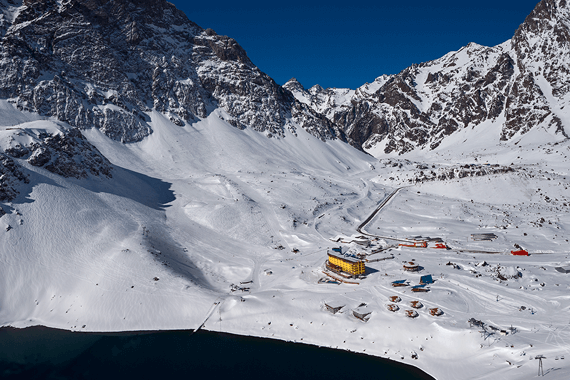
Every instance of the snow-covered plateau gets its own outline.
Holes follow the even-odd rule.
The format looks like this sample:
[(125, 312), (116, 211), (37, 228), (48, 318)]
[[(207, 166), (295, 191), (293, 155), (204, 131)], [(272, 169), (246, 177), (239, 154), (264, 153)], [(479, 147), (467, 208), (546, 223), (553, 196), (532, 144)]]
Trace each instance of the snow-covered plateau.
[[(570, 190), (569, 41), (570, 7), (565, 0), (542, 0), (509, 42), (488, 48), (473, 43), (436, 61), (415, 65), (394, 76), (383, 76), (357, 89), (304, 89), (295, 79), (281, 87), (255, 66), (235, 40), (196, 25), (165, 0), (67, 0), (0, 0), (0, 326), (24, 327), (38, 325), (84, 332), (203, 329), (318, 345), (383, 357), (415, 366), (438, 379), (524, 379), (536, 376), (541, 354), (545, 375), (552, 379), (567, 379), (570, 368), (570, 272)], [(333, 247), (347, 258), (364, 261), (365, 275), (349, 279), (326, 264)]]

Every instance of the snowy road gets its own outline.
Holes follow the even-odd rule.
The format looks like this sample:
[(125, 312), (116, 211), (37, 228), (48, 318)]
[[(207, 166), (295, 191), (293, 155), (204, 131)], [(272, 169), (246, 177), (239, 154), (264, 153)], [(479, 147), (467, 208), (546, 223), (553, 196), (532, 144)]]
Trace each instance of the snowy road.
[(358, 226), (356, 230), (360, 233), (364, 235), (379, 238), (401, 241), (409, 242), (409, 240), (395, 238), (376, 235), (371, 234), (363, 230), (364, 227), (371, 222), (374, 217), (385, 207), (388, 203), (400, 190), (405, 187), (400, 187), (395, 190), (386, 197), (378, 206), (368, 217), (365, 221)]

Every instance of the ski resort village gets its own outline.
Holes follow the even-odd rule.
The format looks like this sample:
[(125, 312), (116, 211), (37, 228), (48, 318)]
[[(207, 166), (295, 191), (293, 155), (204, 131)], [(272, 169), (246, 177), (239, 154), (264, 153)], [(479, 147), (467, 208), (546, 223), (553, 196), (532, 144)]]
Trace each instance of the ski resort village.
[(472, 43), (437, 60), (411, 66), (398, 74), (383, 75), (355, 90), (314, 87), (307, 90), (294, 78), (281, 87), (254, 65), (236, 40), (199, 27), (167, 1), (2, 1), (0, 95), (0, 326), (19, 328), (42, 326), (79, 332), (112, 332), (164, 330), (213, 331), (313, 345), (380, 357), (415, 366), (437, 379), (568, 379), (570, 372), (570, 98), (570, 6), (565, 0), (542, 0), (507, 42), (490, 48)]

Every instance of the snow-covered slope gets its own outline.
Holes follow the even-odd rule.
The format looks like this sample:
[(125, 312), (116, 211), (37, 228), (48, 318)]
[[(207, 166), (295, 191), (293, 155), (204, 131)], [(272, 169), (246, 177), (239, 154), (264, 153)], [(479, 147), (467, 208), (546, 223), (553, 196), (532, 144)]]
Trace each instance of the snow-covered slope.
[[(553, 378), (564, 378), (566, 343), (567, 275), (556, 272), (553, 267), (570, 263), (567, 254), (570, 200), (568, 196), (568, 143), (562, 143), (549, 150), (539, 144), (511, 169), (514, 150), (488, 152), (498, 167), (473, 167), (434, 156), (432, 161), (377, 160), (337, 140), (324, 142), (303, 131), (296, 137), (269, 139), (255, 131), (237, 129), (223, 121), (224, 110), (216, 110), (206, 119), (180, 128), (158, 112), (148, 114), (153, 133), (139, 143), (125, 144), (111, 140), (97, 129), (85, 131), (84, 147), (109, 159), (110, 175), (87, 173), (87, 177), (66, 177), (30, 163), (29, 156), (9, 157), (29, 182), (16, 182), (17, 196), (3, 203), (1, 251), (0, 322), (20, 327), (37, 324), (83, 331), (102, 331), (197, 328), (215, 308), (203, 328), (334, 347), (381, 356), (416, 365), (438, 378), (528, 378), (535, 375), (536, 363), (528, 359), (540, 353), (554, 360), (545, 364)], [(339, 245), (355, 253), (386, 247), (417, 235), (443, 238), (452, 250), (398, 248), (371, 255), (370, 259), (396, 257), (388, 260), (367, 263), (367, 277), (358, 285), (321, 283), (327, 249)], [(65, 135), (69, 127), (51, 120), (31, 120), (0, 130), (4, 152), (10, 144), (28, 146), (41, 135)], [(394, 188), (407, 185), (366, 228), (367, 232), (381, 236), (369, 249), (353, 244), (333, 243), (330, 238), (356, 235), (356, 228)], [(406, 279), (414, 285), (421, 275), (404, 273), (401, 263), (415, 260), (436, 279), (429, 293), (419, 294), (389, 286), (393, 280)], [(508, 332), (484, 337), (466, 322), (471, 317)], [(364, 302), (372, 313), (368, 322), (357, 320), (350, 311)], [(468, 238), (474, 232), (493, 232), (499, 237), (493, 242), (474, 242)], [(404, 316), (411, 300), (420, 300), (424, 306), (415, 320)], [(531, 251), (531, 257), (509, 256), (515, 243)], [(324, 303), (344, 303), (343, 313), (333, 315), (326, 311)], [(385, 309), (392, 294), (402, 299), (395, 314)], [(434, 318), (427, 311), (436, 306), (445, 312)], [(430, 170), (447, 176), (430, 180)]]
[[(2, 149), (11, 165), (2, 163), (14, 191), (5, 197), (1, 251), (7, 261), (4, 275), (1, 313), (3, 322), (38, 323), (69, 328), (79, 328), (79, 324), (95, 330), (120, 330), (195, 327), (213, 300), (226, 293), (230, 283), (250, 274), (255, 256), (273, 254), (276, 244), (287, 244), (279, 230), (293, 228), (295, 212), (310, 215), (319, 202), (312, 199), (321, 189), (324, 178), (315, 183), (311, 176), (342, 176), (349, 171), (370, 171), (370, 157), (336, 140), (327, 144), (303, 131), (296, 137), (269, 139), (257, 132), (237, 129), (220, 120), (228, 115), (218, 109), (207, 119), (181, 128), (157, 112), (149, 115), (154, 133), (140, 143), (126, 145), (113, 141), (96, 129), (84, 132), (96, 148), (79, 134), (81, 140), (70, 143), (79, 131), (49, 120), (37, 120), (1, 128)], [(76, 166), (37, 158), (46, 157), (64, 157)], [(296, 234), (290, 244), (303, 244), (303, 239)], [(82, 143), (81, 155), (73, 156), (77, 143)], [(295, 180), (307, 189), (291, 190)], [(91, 150), (100, 160), (94, 170)], [(31, 304), (19, 307), (22, 299), (33, 299)], [(161, 320), (156, 311), (169, 316)], [(225, 265), (217, 265), (222, 257)]]

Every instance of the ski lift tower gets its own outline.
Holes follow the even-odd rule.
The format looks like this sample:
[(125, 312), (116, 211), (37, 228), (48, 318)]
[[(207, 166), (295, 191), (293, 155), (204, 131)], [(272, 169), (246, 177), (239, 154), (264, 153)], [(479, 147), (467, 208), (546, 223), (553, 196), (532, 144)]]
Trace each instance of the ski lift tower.
[(539, 355), (534, 358), (539, 360), (538, 375), (539, 376), (544, 376), (543, 367), (542, 359), (546, 359), (546, 357), (542, 355)]

